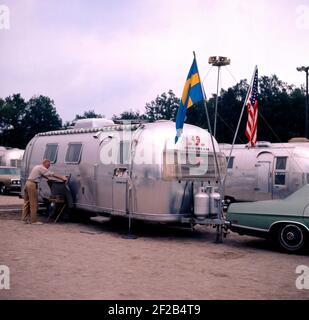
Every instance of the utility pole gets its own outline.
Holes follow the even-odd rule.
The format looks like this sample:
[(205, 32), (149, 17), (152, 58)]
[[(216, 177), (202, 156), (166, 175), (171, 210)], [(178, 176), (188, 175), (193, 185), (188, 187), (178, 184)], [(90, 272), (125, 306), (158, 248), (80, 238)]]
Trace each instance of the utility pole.
[(308, 80), (309, 66), (305, 67), (303, 66), (301, 67), (297, 67), (297, 71), (304, 71), (306, 74), (306, 90), (305, 107), (305, 134), (306, 138), (309, 138), (309, 106), (308, 89)]
[(217, 86), (217, 90), (215, 106), (214, 124), (214, 128), (213, 135), (216, 139), (217, 115), (218, 100), (219, 92), (219, 86), (220, 72), (220, 68), (223, 66), (229, 65), (231, 60), (226, 57), (216, 56), (210, 56), (208, 62), (210, 65), (218, 67)]

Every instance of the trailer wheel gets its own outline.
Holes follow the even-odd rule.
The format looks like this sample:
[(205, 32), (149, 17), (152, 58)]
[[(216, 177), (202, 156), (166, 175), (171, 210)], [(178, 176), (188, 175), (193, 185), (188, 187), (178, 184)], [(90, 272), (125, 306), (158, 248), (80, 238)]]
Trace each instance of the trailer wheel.
[(0, 184), (0, 195), (2, 195), (6, 194), (6, 188), (4, 184)]
[(278, 242), (280, 246), (283, 250), (291, 253), (295, 253), (300, 251), (304, 249), (305, 241), (305, 236), (306, 236), (305, 232), (303, 228), (295, 224), (285, 224), (279, 228), (277, 234), (278, 238)]

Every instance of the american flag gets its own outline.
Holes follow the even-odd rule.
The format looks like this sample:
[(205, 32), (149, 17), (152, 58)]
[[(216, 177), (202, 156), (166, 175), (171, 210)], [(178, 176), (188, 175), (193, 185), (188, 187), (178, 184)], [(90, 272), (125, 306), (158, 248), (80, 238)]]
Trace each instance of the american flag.
[(248, 119), (246, 129), (246, 135), (248, 139), (250, 147), (251, 146), (255, 146), (257, 139), (257, 131), (258, 109), (258, 98), (257, 100), (258, 94), (258, 69), (256, 68), (252, 87), (248, 90), (250, 90), (246, 104), (248, 113)]

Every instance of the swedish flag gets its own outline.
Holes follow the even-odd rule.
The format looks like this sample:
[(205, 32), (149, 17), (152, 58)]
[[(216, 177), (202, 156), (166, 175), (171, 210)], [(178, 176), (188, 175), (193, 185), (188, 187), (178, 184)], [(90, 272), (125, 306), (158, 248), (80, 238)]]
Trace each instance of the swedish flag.
[(180, 105), (177, 112), (176, 121), (176, 133), (175, 142), (176, 144), (182, 133), (184, 121), (185, 121), (186, 113), (187, 109), (191, 107), (195, 104), (204, 99), (204, 95), (203, 93), (202, 86), (199, 75), (196, 61), (195, 56), (189, 72), (183, 91), (181, 100)]

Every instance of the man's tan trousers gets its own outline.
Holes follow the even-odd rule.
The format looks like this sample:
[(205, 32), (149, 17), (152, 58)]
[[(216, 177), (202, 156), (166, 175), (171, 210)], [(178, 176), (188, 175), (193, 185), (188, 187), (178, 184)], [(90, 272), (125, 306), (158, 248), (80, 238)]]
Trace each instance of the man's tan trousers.
[(31, 223), (33, 223), (37, 222), (37, 218), (38, 200), (38, 194), (37, 183), (28, 180), (26, 183), (24, 191), (24, 203), (22, 216), (22, 220), (24, 221), (28, 221), (31, 215), (31, 220), (30, 218)]

